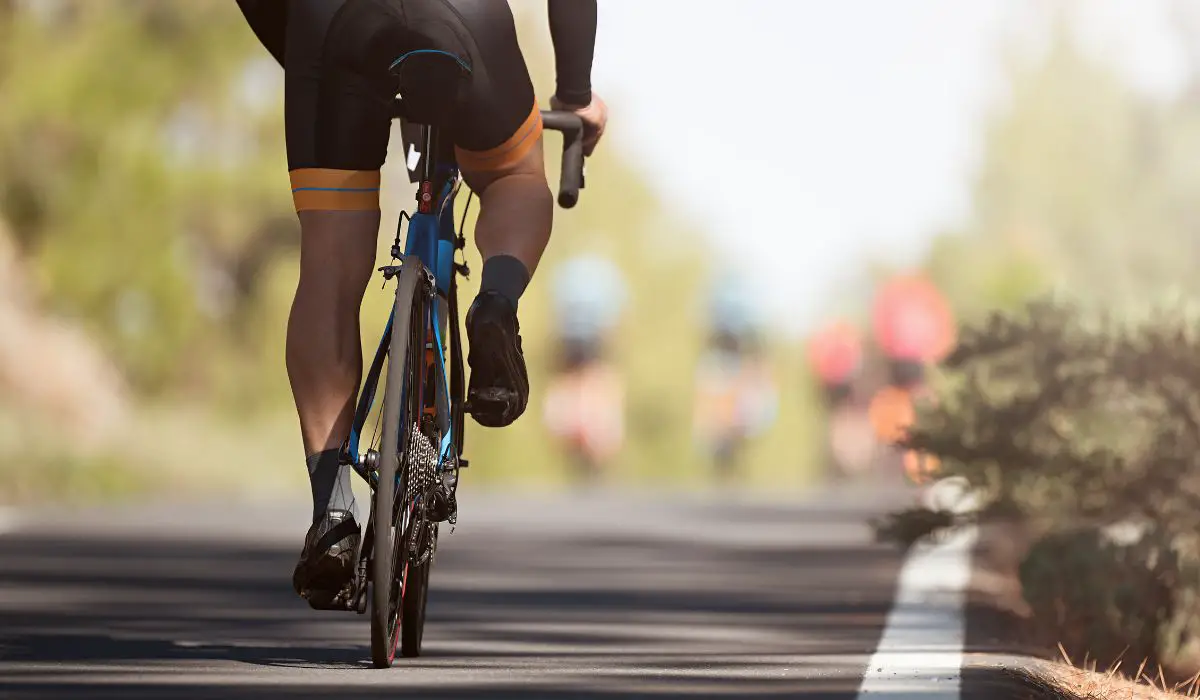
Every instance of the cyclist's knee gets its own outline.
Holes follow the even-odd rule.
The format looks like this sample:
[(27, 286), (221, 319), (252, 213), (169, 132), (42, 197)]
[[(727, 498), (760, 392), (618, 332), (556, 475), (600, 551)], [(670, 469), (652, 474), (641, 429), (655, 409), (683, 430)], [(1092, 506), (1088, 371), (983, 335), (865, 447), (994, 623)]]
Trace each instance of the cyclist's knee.
[(509, 178), (531, 181), (537, 184), (547, 184), (546, 174), (540, 134), (536, 144), (518, 157), (498, 160), (490, 163), (483, 159), (475, 158), (471, 152), (456, 148), (456, 152), (464, 179), (470, 188), (481, 195), (495, 182)]
[(531, 178), (545, 183), (546, 178), (543, 149), (543, 126), (540, 112), (535, 102), (524, 119), (504, 140), (483, 150), (474, 150), (458, 146), (455, 150), (456, 160), (469, 186), (482, 195), (492, 183), (505, 178), (516, 177), (523, 179)]
[(301, 284), (312, 282), (339, 287), (348, 292), (363, 292), (373, 272), (380, 215), (378, 211), (337, 211), (312, 209), (299, 212), (301, 227)]

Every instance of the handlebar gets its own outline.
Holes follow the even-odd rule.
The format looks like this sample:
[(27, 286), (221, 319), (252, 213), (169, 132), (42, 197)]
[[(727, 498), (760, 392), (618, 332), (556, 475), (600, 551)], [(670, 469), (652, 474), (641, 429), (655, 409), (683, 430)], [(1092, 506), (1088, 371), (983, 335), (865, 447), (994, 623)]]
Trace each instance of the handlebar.
[(574, 112), (543, 110), (541, 114), (544, 128), (561, 132), (563, 136), (563, 150), (558, 198), (559, 205), (566, 209), (572, 208), (578, 202), (579, 192), (584, 186), (583, 121)]

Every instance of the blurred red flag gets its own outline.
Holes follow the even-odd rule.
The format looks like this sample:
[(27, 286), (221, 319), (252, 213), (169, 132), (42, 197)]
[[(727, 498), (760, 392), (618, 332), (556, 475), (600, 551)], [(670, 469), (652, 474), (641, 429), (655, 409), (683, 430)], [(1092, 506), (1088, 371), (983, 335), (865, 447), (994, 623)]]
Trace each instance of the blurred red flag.
[(862, 361), (862, 341), (860, 332), (852, 325), (843, 320), (821, 329), (810, 339), (808, 349), (809, 359), (818, 378), (826, 385), (845, 383), (859, 368)]
[(955, 320), (946, 298), (932, 282), (922, 276), (902, 276), (891, 279), (882, 286), (876, 296), (873, 312), (873, 322), (876, 341), (890, 359), (923, 362), (936, 362), (944, 358), (951, 350), (956, 340)]

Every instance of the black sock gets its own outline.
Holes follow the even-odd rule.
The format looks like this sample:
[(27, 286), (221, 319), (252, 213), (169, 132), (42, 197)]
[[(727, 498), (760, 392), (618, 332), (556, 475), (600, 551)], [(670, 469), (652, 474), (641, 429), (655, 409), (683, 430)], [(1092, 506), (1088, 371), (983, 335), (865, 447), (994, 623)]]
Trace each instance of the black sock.
[(354, 511), (354, 497), (351, 484), (349, 465), (340, 465), (340, 449), (330, 449), (307, 456), (306, 460), (313, 500), (313, 518), (314, 522), (330, 510), (341, 510)]
[(488, 258), (483, 264), (480, 286), (480, 293), (493, 292), (498, 293), (507, 299), (516, 310), (520, 298), (529, 283), (531, 276), (527, 267), (517, 258), (507, 255), (499, 255)]

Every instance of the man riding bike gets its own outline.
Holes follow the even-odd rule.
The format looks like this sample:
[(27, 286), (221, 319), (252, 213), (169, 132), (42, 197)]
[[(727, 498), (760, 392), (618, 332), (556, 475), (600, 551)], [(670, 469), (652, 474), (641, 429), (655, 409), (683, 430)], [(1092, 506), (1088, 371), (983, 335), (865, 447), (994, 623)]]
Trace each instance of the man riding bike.
[(735, 274), (724, 274), (714, 280), (708, 306), (709, 336), (697, 369), (694, 422), (694, 435), (711, 457), (719, 479), (729, 480), (735, 477), (747, 442), (766, 431), (774, 421), (776, 408), (775, 384), (769, 367), (763, 331), (767, 324), (761, 314), (761, 306), (743, 276)]
[(554, 334), (558, 337), (556, 369), (545, 392), (542, 418), (550, 433), (559, 439), (575, 469), (573, 477), (586, 482), (597, 479), (606, 465), (618, 454), (624, 439), (624, 382), (612, 355), (612, 343), (628, 294), (623, 274), (609, 257), (593, 253), (574, 255), (555, 270), (553, 293), (555, 310)]
[[(470, 364), (469, 402), (474, 420), (488, 427), (507, 427), (525, 411), (529, 390), (517, 319), (518, 303), (550, 238), (554, 202), (544, 171), (541, 117), (508, 4), (494, 0), (237, 0), (251, 28), (285, 72), (285, 124), (288, 167), (301, 229), (300, 277), (287, 327), (286, 365), (299, 417), (313, 499), (313, 520), (292, 580), (296, 591), (312, 605), (342, 588), (352, 574), (359, 540), (349, 467), (340, 465), (340, 451), (349, 434), (362, 368), (359, 308), (374, 267), (379, 211), (380, 170), (385, 160), (395, 99), (399, 91), (407, 111), (438, 115), (433, 124), (454, 140), (455, 157), (465, 181), (481, 200), (474, 238), (484, 261), (480, 291), (466, 315)], [(577, 113), (585, 125), (584, 152), (589, 155), (605, 130), (606, 104), (590, 88), (597, 12), (595, 0), (547, 0), (555, 55), (557, 88), (550, 107)], [(405, 62), (406, 80), (427, 71), (429, 79), (407, 95), (394, 68)], [(446, 80), (441, 69), (447, 58), (463, 68), (459, 80)]]

